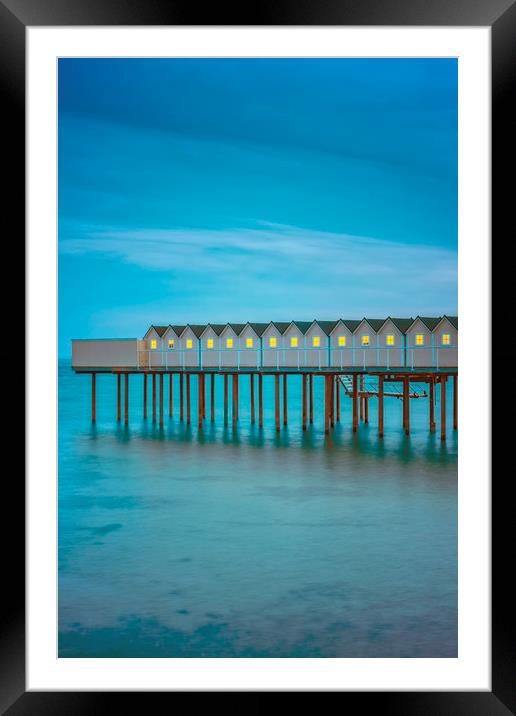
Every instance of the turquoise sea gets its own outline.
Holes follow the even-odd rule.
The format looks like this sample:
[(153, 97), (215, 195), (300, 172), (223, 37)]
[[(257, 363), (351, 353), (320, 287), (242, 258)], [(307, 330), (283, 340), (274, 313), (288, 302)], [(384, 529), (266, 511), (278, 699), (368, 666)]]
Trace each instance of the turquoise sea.
[(264, 378), (264, 429), (250, 425), (248, 376), (241, 378), (238, 430), (223, 427), (222, 378), (216, 378), (217, 412), (214, 426), (208, 420), (201, 435), (196, 427), (196, 379), (192, 379), (192, 426), (180, 423), (176, 382), (174, 414), (162, 428), (143, 418), (141, 376), (130, 376), (130, 427), (116, 422), (116, 378), (110, 375), (97, 377), (97, 424), (90, 424), (90, 376), (74, 375), (68, 360), (59, 363), (59, 657), (457, 657), (457, 433), (452, 432), (450, 398), (447, 442), (428, 432), (428, 399), (411, 400), (411, 436), (406, 438), (401, 428), (401, 401), (386, 398), (384, 441), (377, 440), (376, 400), (370, 400), (369, 425), (360, 424), (357, 435), (351, 431), (351, 401), (343, 395), (341, 420), (328, 443), (322, 430), (322, 379), (315, 379), (315, 422), (304, 435), (301, 429), (301, 377), (289, 377), (289, 426), (276, 435), (274, 424), (274, 378)]

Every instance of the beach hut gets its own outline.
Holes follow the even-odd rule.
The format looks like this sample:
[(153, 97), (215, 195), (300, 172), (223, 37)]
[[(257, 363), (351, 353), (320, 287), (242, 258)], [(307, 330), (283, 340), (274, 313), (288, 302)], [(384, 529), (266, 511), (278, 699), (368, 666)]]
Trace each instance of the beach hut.
[(163, 363), (166, 368), (180, 367), (182, 363), (182, 357), (180, 337), (186, 326), (169, 325), (162, 337), (163, 347)]
[(435, 357), (434, 353), (434, 336), (433, 332), (441, 320), (441, 317), (425, 317), (417, 316), (408, 328), (406, 332), (406, 367), (413, 368), (419, 368), (424, 367), (429, 368), (434, 366)]
[(225, 327), (225, 324), (207, 324), (199, 338), (200, 342), (200, 368), (218, 368), (221, 363), (221, 347), (220, 336)]
[(304, 366), (305, 352), (305, 334), (312, 322), (292, 321), (288, 326), (283, 335), (283, 366), (290, 368), (301, 368)]
[(330, 365), (342, 368), (354, 366), (354, 332), (360, 324), (360, 320), (346, 319), (339, 319), (334, 325), (330, 332), (329, 340), (330, 342)]
[(377, 332), (377, 348), (378, 366), (387, 368), (396, 367), (404, 367), (406, 360), (405, 352), (406, 332), (413, 321), (413, 318), (399, 318), (387, 317)]
[(335, 325), (336, 322), (322, 321), (314, 320), (308, 324), (304, 324), (305, 328), (305, 344), (304, 367), (317, 369), (327, 367), (329, 363), (328, 358), (329, 344), (328, 331), (331, 325)]
[(355, 362), (355, 366), (364, 368), (378, 365), (377, 346), (378, 348), (377, 332), (381, 327), (385, 319), (379, 319), (363, 318), (357, 327), (354, 332)]
[(279, 368), (283, 367), (284, 357), (283, 349), (284, 345), (283, 337), (291, 322), (270, 322), (267, 326), (262, 335), (262, 364), (264, 368)]
[(143, 338), (144, 343), (139, 353), (138, 364), (142, 367), (158, 368), (164, 365), (163, 344), (163, 338), (168, 326), (158, 325), (151, 325), (147, 331)]
[(440, 320), (432, 331), (434, 348), (434, 368), (455, 367), (458, 365), (458, 318), (454, 316), (448, 316), (444, 315)]
[(224, 327), (220, 335), (220, 343), (221, 367), (238, 368), (239, 360), (239, 338), (240, 334), (244, 328), (246, 324), (228, 323)]
[(239, 335), (239, 363), (240, 367), (261, 368), (261, 337), (268, 324), (264, 323), (254, 324), (247, 322), (244, 326)]
[(196, 368), (200, 366), (200, 337), (205, 329), (206, 325), (187, 324), (180, 336), (182, 356), (182, 366), (187, 369)]

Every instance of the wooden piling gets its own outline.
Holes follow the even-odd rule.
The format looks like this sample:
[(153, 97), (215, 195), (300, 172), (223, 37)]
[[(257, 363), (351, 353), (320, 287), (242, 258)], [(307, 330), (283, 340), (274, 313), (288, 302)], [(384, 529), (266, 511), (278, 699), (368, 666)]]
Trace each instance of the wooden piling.
[(360, 421), (363, 421), (364, 417), (364, 400), (362, 394), (364, 384), (363, 380), (363, 376), (361, 373), (360, 378)]
[(211, 422), (214, 423), (215, 419), (215, 374), (213, 373), (211, 374), (210, 399), (210, 414)]
[(259, 414), (259, 427), (262, 428), (263, 426), (263, 377), (262, 373), (259, 373), (258, 378), (258, 392)]
[(184, 374), (180, 372), (179, 376), (180, 398), (180, 421), (182, 422), (184, 419)]
[(152, 374), (152, 422), (155, 423), (156, 421), (156, 374), (154, 371)]
[(125, 384), (124, 407), (124, 419), (125, 425), (128, 425), (129, 413), (129, 373), (125, 373)]
[(235, 420), (238, 421), (239, 417), (239, 376), (240, 375), (236, 374), (233, 376), (235, 391), (235, 400), (234, 404), (235, 412)]
[(224, 425), (228, 425), (228, 375), (224, 373)]
[(340, 422), (340, 379), (338, 375), (334, 377), (335, 384), (336, 400), (336, 418), (337, 422)]
[(201, 380), (202, 400), (202, 418), (205, 419), (206, 417), (206, 378), (205, 373), (201, 374), (202, 382)]
[(172, 417), (173, 413), (173, 375), (171, 372), (169, 375), (169, 417)]
[(352, 426), (353, 432), (356, 432), (358, 427), (358, 377), (355, 372), (352, 377)]
[(202, 431), (203, 413), (203, 387), (202, 383), (203, 381), (203, 377), (199, 372), (198, 377), (198, 429)]
[(287, 374), (283, 373), (283, 422), (284, 426), (287, 426), (288, 420), (287, 409), (288, 411), (287, 404)]
[(307, 426), (307, 375), (303, 373), (302, 378), (302, 430), (306, 432)]
[(148, 415), (147, 402), (148, 402), (147, 397), (147, 373), (143, 373), (143, 415), (144, 419), (146, 419)]
[(119, 372), (117, 375), (117, 421), (120, 422), (121, 420), (121, 375)]
[(251, 424), (255, 424), (255, 406), (254, 383), (254, 376), (251, 372), (250, 377), (250, 397), (251, 419)]
[(368, 420), (369, 413), (369, 399), (366, 395), (364, 398), (364, 423), (368, 425), (369, 419)]
[(384, 433), (384, 376), (379, 376), (378, 391), (378, 437), (383, 439)]
[(310, 424), (313, 424), (313, 374), (309, 374), (309, 418)]
[(457, 392), (457, 386), (458, 376), (454, 375), (453, 378), (453, 430), (456, 431), (457, 429), (458, 414), (457, 413), (457, 401), (458, 397)]
[(186, 373), (185, 377), (186, 381), (186, 399), (187, 425), (190, 425), (191, 418), (190, 403), (190, 374)]
[(326, 374), (324, 377), (325, 384), (324, 382), (324, 430), (325, 434), (329, 434), (330, 412), (330, 398), (329, 379)]
[(160, 372), (159, 377), (159, 425), (163, 427), (164, 421), (164, 374)]
[(92, 387), (91, 395), (92, 405), (91, 403), (92, 423), (96, 423), (96, 374), (92, 373), (92, 380), (91, 389)]
[(403, 380), (403, 427), (406, 435), (409, 435), (410, 431), (410, 412), (409, 401), (410, 403), (409, 394), (410, 386), (408, 377), (404, 377)]
[(232, 377), (232, 425), (234, 430), (236, 430), (238, 405), (238, 375), (234, 374)]
[(335, 384), (334, 377), (332, 374), (329, 378), (330, 402), (330, 423), (332, 429), (335, 425)]
[(278, 373), (275, 377), (275, 419), (276, 431), (279, 432), (280, 430), (280, 400), (279, 395), (280, 391), (279, 380), (280, 377)]
[(447, 380), (446, 376), (441, 376), (440, 381), (441, 388), (440, 389), (440, 401), (441, 405), (440, 424), (440, 435), (441, 441), (446, 441), (446, 380)]
[(436, 428), (435, 417), (435, 380), (432, 376), (429, 381), (429, 426), (430, 432), (435, 432)]

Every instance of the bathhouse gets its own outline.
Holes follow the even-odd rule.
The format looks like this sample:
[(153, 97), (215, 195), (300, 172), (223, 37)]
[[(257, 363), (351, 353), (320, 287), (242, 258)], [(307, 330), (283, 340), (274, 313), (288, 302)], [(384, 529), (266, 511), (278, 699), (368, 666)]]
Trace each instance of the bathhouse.
[(408, 328), (413, 322), (413, 318), (401, 318), (389, 317), (384, 320), (377, 333), (377, 340), (378, 350), (377, 359), (380, 365), (384, 365), (388, 368), (395, 367), (401, 367), (405, 365), (406, 343), (406, 332)]
[(457, 365), (458, 339), (458, 318), (451, 316), (443, 316), (433, 330), (434, 346), (434, 357), (433, 362), (437, 368), (445, 368)]
[(458, 318), (445, 315), (436, 317), (342, 319), (259, 323), (193, 324), (151, 325), (142, 339), (72, 340), (72, 364), (78, 368), (134, 368), (138, 370), (282, 370), (374, 369), (443, 369), (456, 367), (458, 350)]
[(410, 325), (406, 332), (406, 360), (405, 364), (409, 367), (416, 368), (433, 366), (436, 355), (434, 349), (434, 336), (433, 332), (439, 323), (441, 319), (440, 317), (423, 317), (417, 316)]
[(355, 365), (354, 333), (361, 322), (360, 320), (344, 319), (339, 319), (332, 328), (329, 337), (330, 343), (331, 365), (337, 367), (351, 367)]

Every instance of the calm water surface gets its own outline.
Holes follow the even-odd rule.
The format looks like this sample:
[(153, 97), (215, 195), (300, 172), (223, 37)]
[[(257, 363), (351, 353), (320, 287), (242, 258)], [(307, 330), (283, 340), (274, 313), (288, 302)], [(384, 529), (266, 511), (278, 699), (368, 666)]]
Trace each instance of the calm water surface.
[(457, 435), (450, 430), (445, 444), (427, 430), (428, 400), (411, 400), (412, 434), (408, 439), (401, 430), (401, 400), (386, 399), (384, 442), (377, 441), (376, 401), (370, 400), (370, 424), (351, 432), (351, 400), (342, 398), (342, 419), (327, 445), (322, 429), (322, 380), (315, 379), (315, 423), (304, 435), (301, 429), (301, 377), (289, 378), (289, 427), (275, 434), (273, 378), (264, 378), (264, 430), (249, 425), (248, 377), (241, 378), (239, 427), (236, 433), (222, 425), (222, 378), (217, 378), (217, 411), (215, 427), (208, 422), (202, 435), (196, 430), (196, 379), (192, 379), (192, 427), (180, 423), (175, 383), (175, 413), (162, 428), (142, 419), (142, 377), (130, 377), (130, 427), (116, 423), (116, 379), (112, 376), (97, 377), (98, 414), (95, 428), (90, 423), (90, 376), (75, 376), (68, 361), (59, 362), (59, 656), (68, 657), (452, 657), (457, 655)]

